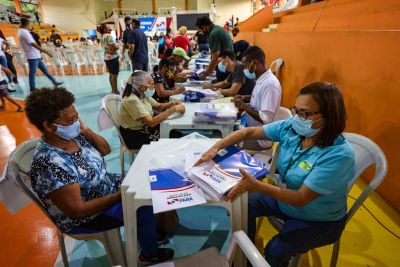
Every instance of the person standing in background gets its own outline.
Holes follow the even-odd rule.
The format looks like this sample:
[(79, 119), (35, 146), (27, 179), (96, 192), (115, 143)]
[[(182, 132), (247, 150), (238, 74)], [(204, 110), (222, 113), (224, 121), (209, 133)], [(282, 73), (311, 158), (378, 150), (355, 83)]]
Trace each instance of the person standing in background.
[(115, 43), (114, 37), (110, 34), (111, 30), (107, 24), (103, 23), (98, 28), (99, 33), (102, 35), (102, 44), (104, 48), (104, 60), (106, 64), (109, 74), (109, 80), (112, 90), (112, 94), (119, 94), (117, 83), (118, 76), (119, 72), (119, 63), (118, 48)]
[(40, 40), (40, 36), (32, 30), (31, 28), (30, 33), (35, 41), (37, 45), (41, 47), (42, 45), (41, 41)]
[(218, 82), (222, 81), (226, 79), (229, 73), (223, 73), (219, 71), (216, 67), (218, 63), (218, 56), (220, 51), (228, 49), (233, 51), (233, 42), (229, 32), (225, 30), (221, 27), (215, 24), (211, 21), (209, 17), (205, 16), (197, 19), (196, 25), (204, 34), (208, 34), (208, 39), (209, 45), (211, 52), (211, 61), (209, 65), (205, 71), (198, 77), (202, 80), (204, 80), (208, 74), (215, 70), (217, 71), (217, 80)]
[(166, 48), (166, 52), (165, 52), (167, 55), (171, 53), (173, 49), (173, 41), (174, 37), (171, 28), (167, 28), (166, 33), (166, 35), (164, 37), (164, 43)]
[[(6, 39), (1, 36), (0, 37), (0, 65), (4, 67), (5, 69), (9, 69), (8, 64), (7, 58), (3, 50), (3, 46), (5, 46), (5, 50), (8, 50), (10, 46), (10, 45), (6, 40)], [(13, 83), (13, 79), (11, 74), (10, 76), (10, 72), (6, 72), (7, 78), (13, 88), (16, 85)]]
[(200, 53), (203, 51), (207, 51), (208, 53), (209, 49), (208, 38), (207, 34), (205, 34), (200, 30), (198, 30), (195, 35), (194, 38), (198, 45), (198, 49)]
[(140, 21), (136, 19), (132, 19), (131, 26), (132, 24), (132, 29), (129, 34), (128, 38), (129, 48), (129, 55), (132, 61), (132, 66), (133, 70), (139, 70), (148, 71), (148, 50), (147, 37), (141, 29), (140, 31)]
[(185, 50), (186, 53), (188, 54), (190, 43), (190, 41), (186, 34), (187, 30), (188, 29), (184, 26), (182, 26), (178, 29), (179, 35), (174, 38), (173, 42), (173, 46), (174, 48), (179, 47)]
[(124, 19), (125, 25), (125, 30), (123, 31), (122, 42), (123, 43), (122, 58), (126, 57), (125, 56), (125, 51), (128, 50), (129, 50), (128, 37), (131, 30), (131, 18), (128, 16), (127, 15)]
[[(9, 45), (3, 50), (7, 60), (7, 65), (9, 70), (12, 72), (13, 76), (13, 78), (12, 76), (13, 81), (11, 84), (12, 87), (18, 84), (17, 73), (17, 72), (13, 63), (13, 56), (10, 45)], [(3, 38), (5, 41), (6, 39), (6, 38), (1, 30), (0, 31), (0, 38)], [(17, 90), (8, 89), (9, 92), (14, 92)]]
[(35, 77), (38, 67), (45, 75), (54, 85), (56, 87), (62, 84), (64, 82), (58, 82), (51, 76), (46, 67), (41, 57), (41, 52), (45, 53), (52, 57), (50, 51), (43, 49), (37, 44), (32, 36), (29, 31), (32, 27), (32, 22), (25, 18), (21, 18), (21, 25), (18, 34), (19, 43), (26, 56), (29, 66), (29, 81), (30, 91), (36, 90)]
[(60, 41), (62, 42), (62, 39), (60, 35), (53, 29), (51, 30), (50, 41), (55, 45), (57, 45), (57, 42)]

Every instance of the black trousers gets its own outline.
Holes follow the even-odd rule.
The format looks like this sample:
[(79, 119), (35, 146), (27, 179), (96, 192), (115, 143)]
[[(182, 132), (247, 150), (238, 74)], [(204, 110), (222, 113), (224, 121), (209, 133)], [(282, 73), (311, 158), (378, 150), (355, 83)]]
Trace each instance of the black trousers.
[(10, 70), (15, 76), (14, 78), (13, 76), (13, 81), (16, 83), (18, 83), (17, 76), (17, 72), (15, 67), (13, 63), (13, 56), (6, 52), (5, 51), (6, 60), (7, 58), (7, 63), (8, 67)]

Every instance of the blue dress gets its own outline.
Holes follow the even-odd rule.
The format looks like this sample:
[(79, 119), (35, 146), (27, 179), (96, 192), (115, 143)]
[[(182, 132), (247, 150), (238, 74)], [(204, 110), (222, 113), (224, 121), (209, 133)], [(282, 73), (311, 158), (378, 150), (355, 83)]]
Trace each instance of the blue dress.
[(122, 175), (108, 173), (106, 169), (106, 165), (103, 157), (97, 149), (92, 145), (88, 141), (84, 136), (80, 135), (74, 139), (80, 148), (75, 152), (67, 152), (48, 144), (41, 138), (35, 150), (31, 171), (31, 182), (33, 190), (36, 192), (53, 221), (58, 226), (61, 231), (66, 232), (92, 220), (97, 214), (92, 216), (73, 219), (66, 216), (47, 196), (52, 192), (65, 186), (77, 183), (80, 187), (82, 200), (85, 201), (109, 195), (117, 192), (122, 182)]

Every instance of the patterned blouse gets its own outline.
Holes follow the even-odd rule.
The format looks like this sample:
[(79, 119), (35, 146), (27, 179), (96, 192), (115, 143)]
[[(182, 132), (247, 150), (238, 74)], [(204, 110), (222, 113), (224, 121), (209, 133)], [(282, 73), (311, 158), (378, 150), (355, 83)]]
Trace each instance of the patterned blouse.
[[(161, 84), (164, 86), (164, 90), (171, 90), (172, 87), (170, 86), (164, 77), (159, 74), (158, 72), (155, 72), (151, 74), (151, 75), (154, 81), (154, 84)], [(153, 97), (157, 102), (161, 103), (165, 103), (169, 101), (169, 97), (163, 98), (159, 96), (158, 95), (156, 91), (155, 93), (153, 96)]]
[(88, 222), (98, 214), (89, 217), (77, 218), (72, 219), (66, 216), (47, 196), (52, 192), (65, 186), (77, 183), (80, 185), (82, 201), (86, 201), (115, 193), (117, 192), (122, 181), (122, 176), (117, 174), (111, 174), (106, 171), (106, 165), (103, 157), (94, 146), (92, 146), (84, 136), (80, 135), (75, 139), (79, 147), (78, 151), (74, 152), (67, 152), (48, 144), (41, 138), (35, 150), (31, 171), (31, 182), (33, 190), (35, 191), (53, 220), (57, 225), (61, 231), (66, 232), (83, 224)]

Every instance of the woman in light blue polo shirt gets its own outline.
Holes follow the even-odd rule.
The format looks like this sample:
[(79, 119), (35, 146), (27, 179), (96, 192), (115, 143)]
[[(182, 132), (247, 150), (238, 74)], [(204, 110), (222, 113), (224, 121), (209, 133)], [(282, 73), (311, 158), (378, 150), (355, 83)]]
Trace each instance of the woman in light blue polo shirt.
[(219, 150), (233, 144), (239, 143), (245, 140), (255, 140), (266, 139), (280, 143), (280, 150), (277, 167), (279, 174), (279, 186), (270, 185), (257, 180), (241, 170), (243, 177), (239, 183), (228, 192), (227, 199), (232, 200), (245, 191), (256, 192), (249, 195), (249, 226), (248, 233), (254, 242), (256, 217), (273, 215), (282, 218), (285, 222), (284, 228), (270, 240), (265, 249), (265, 257), (271, 266), (287, 266), (291, 257), (299, 253), (304, 253), (311, 249), (333, 243), (339, 238), (344, 228), (347, 209), (347, 192), (348, 184), (355, 175), (355, 162), (353, 150), (342, 135), (345, 127), (346, 113), (342, 94), (335, 84), (318, 82), (308, 85), (300, 90), (295, 106), (291, 108), (294, 118), (276, 122), (260, 127), (246, 128), (235, 132), (220, 141), (204, 154), (199, 162), (207, 161), (213, 158)]

